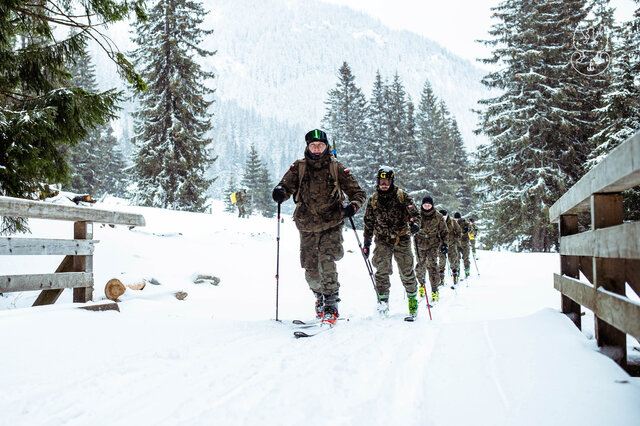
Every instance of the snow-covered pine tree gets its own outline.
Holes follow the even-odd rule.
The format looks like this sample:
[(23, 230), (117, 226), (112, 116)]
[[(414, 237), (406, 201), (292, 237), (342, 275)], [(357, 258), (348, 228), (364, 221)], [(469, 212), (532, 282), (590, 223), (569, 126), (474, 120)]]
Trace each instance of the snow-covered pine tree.
[[(438, 100), (433, 91), (429, 81), (425, 80), (417, 112), (415, 118), (415, 138), (416, 142), (415, 147), (415, 157), (417, 161), (414, 162), (414, 175), (413, 185), (418, 188), (422, 188), (425, 193), (421, 196), (428, 195), (434, 196), (436, 187), (435, 180), (437, 173), (437, 168), (433, 154), (435, 152), (437, 136), (435, 132), (438, 108)], [(442, 203), (436, 198), (435, 203)]]
[(237, 191), (237, 189), (234, 181), (234, 177), (233, 173), (231, 173), (226, 187), (224, 193), (224, 204), (225, 206), (224, 211), (229, 212), (233, 212), (237, 209), (235, 205), (231, 199), (231, 195)]
[(355, 83), (355, 78), (348, 64), (344, 62), (338, 71), (338, 81), (335, 87), (328, 92), (328, 98), (325, 102), (326, 110), (322, 123), (330, 139), (331, 144), (335, 144), (339, 160), (345, 164), (360, 183), (370, 177), (371, 169), (370, 163), (373, 157), (369, 144), (366, 118), (367, 110), (366, 99), (362, 91)]
[[(603, 97), (604, 106), (597, 111), (599, 126), (598, 130), (591, 139), (595, 147), (590, 155), (586, 165), (587, 170), (591, 169), (612, 150), (640, 130), (640, 7), (635, 11), (633, 20), (624, 23), (618, 30), (619, 36), (612, 56), (610, 85)], [(640, 220), (640, 189), (636, 188), (623, 192), (623, 198), (625, 213), (625, 220)]]
[[(2, 1), (0, 9), (0, 141), (0, 195), (32, 199), (40, 191), (46, 191), (46, 184), (68, 181), (70, 169), (64, 157), (64, 148), (73, 146), (85, 137), (93, 127), (106, 124), (114, 116), (118, 94), (113, 91), (90, 93), (74, 85), (70, 80), (68, 70), (74, 59), (86, 46), (86, 39), (90, 36), (98, 41), (106, 38), (100, 31), (106, 23), (114, 23), (127, 18), (134, 11), (138, 20), (144, 17), (141, 0), (124, 3), (112, 0), (89, 0), (81, 2), (74, 0), (59, 2), (52, 9), (43, 3), (23, 0)], [(122, 56), (109, 43), (102, 46), (127, 78), (137, 89), (143, 88), (144, 84)], [(24, 219), (3, 216), (0, 233), (24, 232), (28, 230)], [(74, 10), (81, 6), (86, 15), (93, 17), (89, 23), (76, 19)], [(67, 32), (72, 27), (82, 30), (73, 36)]]
[[(247, 206), (246, 206), (248, 214), (252, 214), (257, 209), (259, 209), (259, 205), (264, 195), (262, 193), (265, 189), (262, 181), (263, 179), (263, 171), (264, 167), (255, 146), (251, 144), (247, 155), (241, 186), (248, 189), (247, 198)], [(269, 197), (273, 187), (270, 187), (268, 191)]]
[(156, 0), (149, 12), (149, 22), (135, 24), (136, 36), (134, 40), (138, 47), (133, 53), (136, 65), (141, 68), (143, 77), (149, 82), (149, 88), (140, 98), (140, 109), (135, 114), (136, 126), (133, 178), (136, 183), (140, 201), (143, 205), (191, 211), (205, 211), (206, 191), (214, 179), (205, 178), (206, 170), (214, 160), (210, 150), (211, 139), (207, 135), (211, 127), (209, 107), (213, 103), (205, 98), (214, 92), (205, 85), (205, 80), (214, 77), (213, 73), (204, 70), (196, 61), (194, 56), (202, 58), (216, 53), (198, 47), (204, 36), (212, 34), (213, 30), (204, 30), (200, 28), (206, 14), (201, 3), (188, 0)]
[(413, 140), (409, 139), (408, 108), (408, 104), (406, 91), (398, 73), (396, 72), (391, 83), (388, 87), (388, 106), (387, 111), (388, 133), (388, 155), (390, 159), (388, 165), (394, 168), (395, 178), (397, 185), (402, 188), (406, 188), (411, 181), (412, 167)]
[(460, 131), (455, 118), (452, 118), (450, 128), (450, 136), (454, 153), (452, 161), (453, 172), (453, 179), (455, 183), (455, 192), (454, 194), (457, 205), (455, 208), (461, 212), (464, 217), (472, 210), (473, 204), (473, 195), (472, 182), (469, 171), (469, 160)]
[[(113, 130), (109, 123), (90, 130), (88, 136), (69, 150), (68, 155), (73, 170), (69, 186), (72, 191), (91, 194), (95, 199), (106, 193), (110, 193), (114, 195), (124, 195), (125, 183), (126, 179), (123, 170), (125, 166), (123, 157)], [(73, 76), (73, 84), (91, 93), (98, 92), (95, 76), (95, 68), (88, 53), (84, 50), (78, 54), (75, 65), (71, 67), (70, 71)]]
[(257, 187), (258, 189), (254, 200), (256, 208), (260, 210), (263, 216), (268, 217), (272, 217), (275, 215), (277, 208), (272, 198), (272, 190), (275, 185), (271, 180), (269, 172), (267, 168), (263, 166), (260, 171)]
[(457, 173), (455, 161), (456, 150), (452, 136), (452, 119), (449, 111), (444, 101), (440, 100), (436, 108), (432, 131), (434, 136), (434, 145), (432, 151), (428, 154), (432, 167), (433, 175), (432, 180), (434, 201), (442, 207), (451, 212), (458, 210), (459, 204), (456, 194), (458, 188)]
[(498, 65), (498, 70), (488, 74), (482, 81), (486, 86), (500, 90), (500, 95), (479, 101), (484, 107), (480, 114), (481, 122), (479, 131), (490, 137), (490, 143), (479, 148), (477, 153), (479, 177), (486, 197), (483, 202), (481, 216), (488, 221), (490, 229), (484, 241), (489, 247), (506, 246), (519, 250), (548, 251), (557, 243), (557, 229), (548, 222), (548, 209), (583, 173), (582, 166), (591, 147), (587, 141), (594, 129), (592, 112), (597, 106), (599, 78), (584, 77), (570, 66), (572, 33), (587, 15), (586, 0), (505, 0), (492, 10), (499, 20), (489, 33), (494, 39), (484, 42), (493, 48), (493, 56), (484, 62)]
[(367, 120), (369, 133), (368, 139), (369, 141), (370, 151), (373, 155), (368, 174), (364, 181), (360, 184), (368, 194), (372, 193), (376, 185), (374, 176), (380, 165), (388, 165), (393, 167), (392, 163), (394, 159), (392, 148), (389, 138), (390, 133), (389, 106), (389, 90), (387, 84), (383, 79), (379, 71), (377, 71), (368, 108)]

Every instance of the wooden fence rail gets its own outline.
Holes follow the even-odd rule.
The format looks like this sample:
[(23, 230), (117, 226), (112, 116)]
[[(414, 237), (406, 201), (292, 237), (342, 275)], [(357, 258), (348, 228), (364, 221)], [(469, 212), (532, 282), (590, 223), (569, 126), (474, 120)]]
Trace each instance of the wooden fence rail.
[(93, 240), (93, 222), (116, 225), (145, 226), (145, 221), (143, 215), (98, 209), (90, 207), (58, 205), (42, 202), (0, 196), (0, 215), (70, 221), (74, 222), (74, 238), (68, 240), (60, 239), (0, 237), (0, 255), (64, 255), (65, 257), (55, 272), (48, 274), (0, 275), (0, 293), (23, 291), (41, 291), (33, 306), (55, 303), (65, 288), (73, 288), (73, 301), (82, 303), (92, 300), (94, 283), (93, 272), (93, 260), (94, 246), (98, 241)]
[[(563, 195), (549, 210), (550, 222), (558, 222), (560, 233), (561, 274), (554, 274), (554, 287), (561, 292), (561, 310), (581, 329), (581, 305), (593, 311), (595, 319), (595, 334), (599, 346), (614, 348), (605, 352), (623, 366), (627, 366), (626, 335), (631, 335), (640, 341), (640, 304), (626, 297), (626, 283), (635, 293), (640, 295), (640, 222), (624, 223), (622, 197), (621, 192), (640, 185), (640, 131), (616, 148)], [(578, 213), (591, 212), (591, 230), (578, 233)], [(579, 281), (581, 271), (590, 283)]]

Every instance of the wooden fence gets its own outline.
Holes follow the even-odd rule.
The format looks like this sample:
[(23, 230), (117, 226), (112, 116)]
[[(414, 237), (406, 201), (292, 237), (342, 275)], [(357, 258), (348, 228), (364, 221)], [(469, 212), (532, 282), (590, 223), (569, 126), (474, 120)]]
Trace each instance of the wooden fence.
[[(623, 223), (622, 191), (640, 185), (640, 131), (616, 148), (603, 160), (583, 177), (550, 208), (550, 222), (559, 222), (560, 238), (561, 274), (554, 274), (554, 287), (561, 292), (561, 302), (562, 312), (568, 315), (577, 327), (581, 329), (581, 305), (593, 311), (595, 319), (595, 335), (599, 346), (605, 348), (604, 352), (625, 368), (627, 367), (626, 333), (640, 340), (640, 305), (625, 296), (625, 282), (636, 294), (640, 294), (640, 222)], [(591, 211), (591, 231), (578, 232), (578, 214)], [(581, 271), (590, 283), (579, 281)]]
[(65, 288), (73, 288), (73, 302), (85, 303), (92, 300), (94, 283), (93, 272), (93, 258), (94, 246), (98, 241), (93, 240), (93, 222), (117, 225), (144, 226), (145, 222), (143, 215), (96, 209), (89, 207), (60, 205), (8, 197), (0, 197), (0, 215), (68, 221), (74, 221), (74, 239), (55, 239), (0, 237), (0, 255), (66, 255), (54, 274), (0, 275), (0, 293), (24, 291), (42, 291), (32, 306), (54, 304)]

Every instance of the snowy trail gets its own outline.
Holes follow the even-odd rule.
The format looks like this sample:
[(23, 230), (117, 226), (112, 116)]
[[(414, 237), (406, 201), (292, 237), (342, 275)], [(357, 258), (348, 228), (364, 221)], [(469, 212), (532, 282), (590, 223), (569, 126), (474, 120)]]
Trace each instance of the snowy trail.
[[(615, 413), (615, 425), (635, 425), (640, 414), (640, 385), (597, 351), (593, 340), (589, 340), (558, 310), (559, 296), (552, 287), (551, 274), (559, 266), (557, 256), (479, 251), (479, 272), (453, 290), (444, 287), (430, 322), (424, 303), (420, 303), (418, 322), (406, 323), (407, 302), (396, 272), (392, 277), (389, 318), (380, 319), (375, 312), (375, 296), (352, 231), (345, 230), (345, 258), (338, 263), (341, 285), (340, 313), (350, 321), (340, 321), (334, 329), (308, 339), (294, 339), (291, 319), (310, 319), (314, 304), (298, 262), (298, 233), (288, 217), (282, 225), (279, 324), (275, 320), (275, 220), (253, 217), (249, 222), (226, 215), (200, 215), (141, 208), (149, 224), (142, 232), (96, 227), (95, 238), (100, 240), (94, 261), (96, 283), (103, 283), (120, 270), (127, 276), (152, 275), (163, 284), (123, 295), (119, 312), (94, 313), (70, 308), (70, 294), (65, 294), (54, 307), (27, 308), (37, 295), (14, 295), (0, 298), (1, 374), (0, 425), (106, 425), (110, 424), (199, 425), (327, 425), (497, 425), (612, 424), (611, 413)], [(50, 270), (56, 260), (40, 265), (0, 259), (0, 268), (8, 273), (27, 267)], [(192, 275), (198, 272), (212, 273), (222, 279), (219, 286), (191, 284)], [(185, 301), (177, 301), (171, 294), (178, 289), (190, 293)], [(68, 228), (53, 233), (68, 237)], [(97, 284), (95, 300), (103, 297)]]

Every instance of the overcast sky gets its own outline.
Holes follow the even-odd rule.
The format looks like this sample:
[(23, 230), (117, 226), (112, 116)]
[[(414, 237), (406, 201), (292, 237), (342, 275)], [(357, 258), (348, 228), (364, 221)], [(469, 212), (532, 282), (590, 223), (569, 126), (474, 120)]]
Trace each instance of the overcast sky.
[[(381, 20), (386, 25), (395, 29), (406, 29), (423, 35), (437, 42), (458, 55), (473, 61), (479, 57), (487, 57), (489, 53), (482, 44), (473, 42), (477, 39), (486, 39), (493, 22), (490, 8), (499, 4), (501, 0), (450, 0), (446, 1), (438, 0), (320, 0), (325, 2), (347, 6), (366, 13)], [(631, 0), (612, 0), (611, 4), (616, 8), (616, 16), (618, 20), (631, 20), (633, 11), (639, 6)]]

